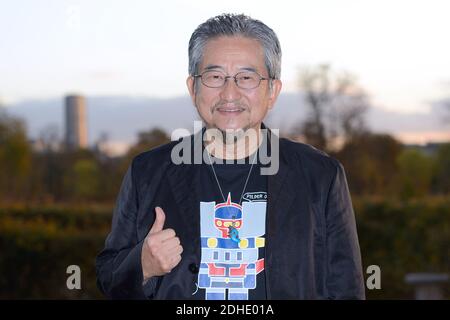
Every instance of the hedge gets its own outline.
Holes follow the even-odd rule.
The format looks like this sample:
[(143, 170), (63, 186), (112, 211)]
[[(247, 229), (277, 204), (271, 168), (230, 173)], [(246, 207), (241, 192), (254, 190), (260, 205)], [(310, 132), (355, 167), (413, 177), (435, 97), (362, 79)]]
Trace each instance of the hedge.
[[(95, 266), (95, 257), (102, 248), (110, 228), (112, 206), (102, 206), (71, 207), (63, 206), (44, 207), (32, 206), (12, 206), (0, 209), (0, 299), (103, 299), (102, 295), (96, 287)], [(449, 272), (450, 224), (450, 200), (443, 198), (429, 198), (404, 202), (390, 200), (354, 199), (354, 205), (356, 216), (364, 270), (371, 265), (378, 265), (381, 269), (381, 290), (366, 290), (368, 299), (412, 299), (414, 295), (413, 287), (404, 283), (404, 276), (410, 272)], [(69, 265), (78, 265), (81, 269), (81, 290), (69, 290), (66, 286), (67, 275), (66, 270)], [(450, 298), (448, 284), (445, 289), (446, 298)]]

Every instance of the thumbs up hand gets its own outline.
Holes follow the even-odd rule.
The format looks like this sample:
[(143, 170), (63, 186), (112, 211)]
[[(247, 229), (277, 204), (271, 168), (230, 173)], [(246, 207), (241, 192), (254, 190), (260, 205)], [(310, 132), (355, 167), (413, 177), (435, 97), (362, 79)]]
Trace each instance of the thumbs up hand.
[(156, 206), (156, 218), (154, 223), (144, 241), (141, 254), (141, 259), (144, 281), (153, 276), (160, 276), (170, 272), (181, 260), (181, 254), (183, 251), (180, 241), (173, 229), (163, 229), (165, 221), (165, 214), (162, 208)]

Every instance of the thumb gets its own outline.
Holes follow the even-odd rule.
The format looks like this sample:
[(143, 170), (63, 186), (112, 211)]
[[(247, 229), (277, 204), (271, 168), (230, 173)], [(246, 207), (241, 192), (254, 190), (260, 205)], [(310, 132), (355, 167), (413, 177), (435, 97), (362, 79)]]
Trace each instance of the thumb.
[(156, 213), (156, 217), (153, 225), (151, 229), (150, 230), (149, 234), (155, 233), (163, 230), (165, 219), (165, 214), (162, 208), (158, 207), (156, 207), (155, 210)]

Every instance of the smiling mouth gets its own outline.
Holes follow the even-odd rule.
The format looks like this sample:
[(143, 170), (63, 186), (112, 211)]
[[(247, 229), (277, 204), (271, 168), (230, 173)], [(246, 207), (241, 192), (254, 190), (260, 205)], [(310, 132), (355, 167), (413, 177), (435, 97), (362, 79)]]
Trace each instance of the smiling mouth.
[(219, 108), (215, 109), (221, 113), (227, 114), (240, 113), (244, 111), (245, 109), (239, 107), (231, 108), (224, 108), (219, 107)]

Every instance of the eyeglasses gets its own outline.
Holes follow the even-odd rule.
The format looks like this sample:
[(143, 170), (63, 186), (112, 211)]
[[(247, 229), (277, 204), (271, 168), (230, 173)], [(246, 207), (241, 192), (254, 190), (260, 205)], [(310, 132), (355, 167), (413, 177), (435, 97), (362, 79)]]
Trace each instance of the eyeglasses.
[(228, 76), (220, 71), (212, 70), (208, 70), (200, 74), (192, 76), (195, 78), (200, 78), (203, 85), (210, 88), (219, 88), (225, 85), (226, 81), (230, 78), (234, 78), (234, 81), (239, 88), (244, 89), (252, 89), (257, 88), (260, 84), (262, 80), (272, 80), (272, 78), (265, 78), (260, 75), (256, 72), (252, 71), (248, 71), (240, 72), (233, 76)]

